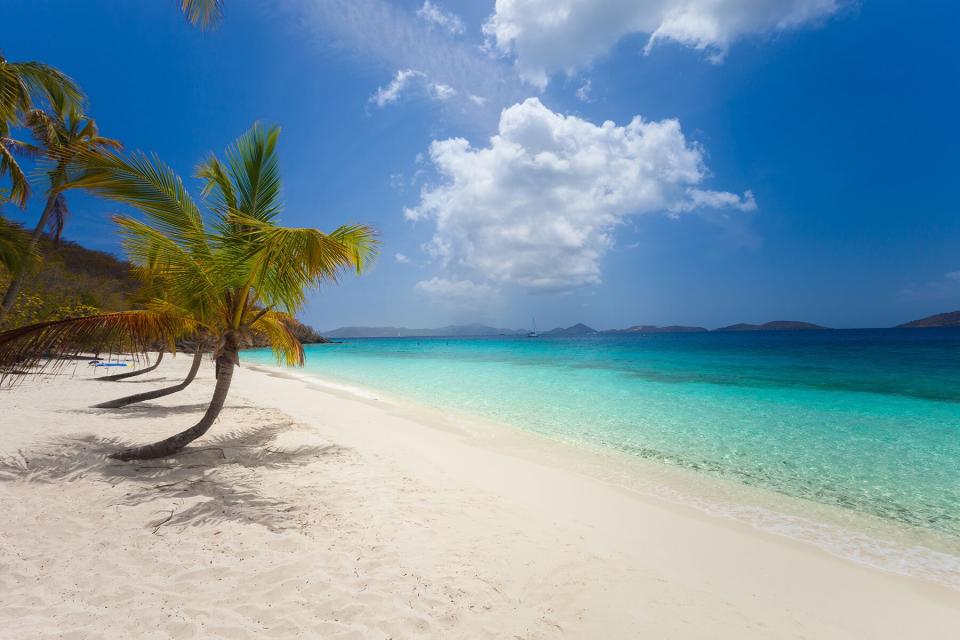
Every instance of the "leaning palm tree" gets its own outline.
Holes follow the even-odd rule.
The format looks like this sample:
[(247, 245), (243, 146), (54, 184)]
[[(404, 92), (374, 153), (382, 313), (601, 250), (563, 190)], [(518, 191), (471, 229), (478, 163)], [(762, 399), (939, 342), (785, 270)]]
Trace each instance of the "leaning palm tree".
[[(213, 155), (201, 165), (198, 174), (206, 183), (202, 194), (207, 211), (203, 214), (174, 172), (156, 158), (139, 154), (125, 156), (112, 151), (83, 157), (84, 172), (71, 185), (137, 208), (143, 217), (116, 216), (129, 259), (141, 269), (164, 279), (166, 305), (178, 308), (176, 313), (163, 312), (159, 304), (151, 312), (155, 318), (187, 318), (213, 340), (216, 383), (211, 401), (202, 418), (190, 428), (158, 442), (126, 449), (113, 455), (122, 461), (170, 456), (208, 431), (223, 408), (242, 344), (256, 333), (267, 338), (277, 358), (291, 365), (303, 365), (304, 351), (287, 322), (304, 305), (306, 287), (334, 280), (347, 269), (361, 273), (376, 253), (374, 231), (366, 225), (344, 225), (327, 234), (314, 229), (281, 227), (275, 222), (281, 210), (279, 169), (276, 151), (279, 128), (255, 125), (227, 150), (224, 162)], [(42, 353), (51, 351), (47, 342), (70, 342), (54, 332), (48, 341), (46, 327), (16, 329), (11, 339), (0, 333), (0, 367), (43, 365)], [(138, 330), (117, 317), (118, 334), (141, 347), (158, 335), (154, 325), (133, 337), (124, 332)]]
[(38, 62), (9, 62), (0, 53), (0, 179), (9, 173), (11, 185), (5, 197), (21, 207), (26, 205), (30, 190), (28, 178), (18, 163), (16, 156), (22, 144), (11, 137), (11, 133), (32, 110), (41, 105), (57, 103), (66, 109), (80, 109), (83, 102), (83, 94), (73, 80), (55, 68)]
[[(49, 227), (55, 245), (59, 242), (68, 212), (67, 202), (64, 193), (69, 183), (69, 171), (78, 157), (93, 155), (107, 149), (116, 149), (121, 146), (118, 141), (100, 136), (96, 122), (59, 98), (52, 101), (51, 112), (36, 109), (26, 114), (25, 123), (31, 130), (40, 146), (20, 144), (22, 148), (27, 148), (51, 167), (48, 172), (49, 184), (46, 204), (28, 242), (28, 251), (34, 251), (44, 231)], [(14, 274), (0, 305), (0, 321), (12, 309), (27, 274), (22, 268)]]

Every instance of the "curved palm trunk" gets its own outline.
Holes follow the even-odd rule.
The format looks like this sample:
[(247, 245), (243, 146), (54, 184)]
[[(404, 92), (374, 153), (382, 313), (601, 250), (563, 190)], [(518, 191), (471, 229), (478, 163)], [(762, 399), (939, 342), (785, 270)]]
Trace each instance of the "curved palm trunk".
[(112, 375), (99, 378), (96, 380), (103, 381), (117, 381), (140, 375), (155, 370), (159, 365), (163, 358), (164, 352), (160, 351), (157, 359), (154, 364), (145, 368), (125, 373)]
[(235, 365), (238, 361), (238, 339), (231, 336), (228, 340), (228, 345), (221, 350), (216, 360), (218, 370), (216, 384), (211, 401), (204, 415), (198, 423), (186, 430), (163, 440), (150, 444), (126, 449), (110, 456), (112, 458), (125, 461), (161, 458), (170, 456), (178, 452), (188, 444), (206, 433), (220, 413), (227, 397)]
[(185, 379), (179, 384), (152, 391), (132, 395), (109, 401), (94, 405), (93, 408), (120, 408), (132, 404), (173, 394), (182, 390), (189, 386), (195, 378), (201, 364), (203, 355), (202, 344), (198, 343), (190, 369)]
[[(11, 281), (0, 305), (0, 323), (10, 310), (15, 302), (27, 274), (27, 270), (22, 268), (16, 273), (14, 273)], [(56, 199), (56, 195), (50, 195), (47, 200), (45, 207), (38, 222), (31, 235), (28, 245), (28, 250), (32, 251), (38, 243), (43, 231), (48, 224), (51, 215), (53, 211)]]

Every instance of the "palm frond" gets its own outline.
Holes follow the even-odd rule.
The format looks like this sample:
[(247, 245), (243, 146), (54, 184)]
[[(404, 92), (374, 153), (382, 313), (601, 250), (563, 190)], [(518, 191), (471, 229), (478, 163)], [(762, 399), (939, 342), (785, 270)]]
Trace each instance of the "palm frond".
[(80, 171), (62, 188), (82, 188), (100, 196), (132, 206), (145, 214), (154, 228), (195, 253), (204, 254), (209, 252), (206, 230), (199, 210), (176, 173), (156, 157), (149, 157), (141, 153), (134, 153), (126, 156), (114, 150), (103, 150), (95, 153), (86, 152), (79, 155), (73, 163)]
[(20, 207), (25, 207), (30, 194), (30, 186), (29, 181), (13, 154), (7, 138), (0, 138), (0, 178), (8, 174), (10, 177), (10, 186), (7, 198)]
[(179, 0), (181, 9), (189, 22), (193, 25), (199, 27), (202, 31), (216, 27), (222, 19), (223, 11), (223, 0)]
[(284, 363), (290, 366), (302, 366), (304, 362), (304, 352), (303, 347), (298, 338), (293, 333), (291, 329), (293, 317), (287, 314), (275, 311), (266, 311), (257, 314), (249, 327), (251, 333), (265, 337), (269, 343), (278, 363)]
[(226, 151), (227, 167), (235, 195), (235, 210), (246, 216), (262, 222), (268, 222), (277, 216), (281, 209), (280, 202), (281, 184), (279, 166), (276, 149), (280, 128), (276, 126), (265, 127), (257, 121), (251, 128), (233, 143)]
[(363, 268), (376, 249), (375, 233), (367, 226), (343, 227), (337, 230), (337, 236), (328, 235), (315, 229), (281, 227), (236, 215), (237, 224), (245, 230), (224, 249), (236, 263), (248, 264), (251, 272), (250, 284), (263, 306), (280, 306), (291, 313), (297, 312), (305, 300), (305, 288), (325, 281), (336, 282), (344, 271)]
[[(39, 99), (50, 104), (53, 109), (61, 113), (73, 110), (81, 111), (85, 100), (83, 93), (75, 82), (68, 76), (52, 66), (36, 62), (18, 62), (5, 64), (16, 75), (34, 101)], [(27, 108), (21, 108), (22, 112)]]
[(205, 160), (198, 165), (194, 176), (204, 181), (204, 185), (201, 195), (205, 198), (212, 200), (212, 207), (221, 219), (226, 218), (230, 212), (236, 210), (237, 205), (236, 196), (225, 166), (214, 154), (210, 154)]
[(207, 269), (188, 248), (183, 247), (162, 232), (138, 220), (125, 216), (115, 216), (114, 221), (118, 224), (125, 252), (132, 263), (143, 270), (142, 274), (149, 279), (159, 279), (165, 296), (172, 302), (184, 308), (192, 308), (199, 318), (209, 318), (217, 313), (220, 300), (218, 292), (223, 286), (216, 280), (217, 272)]
[(174, 315), (160, 314), (145, 310), (138, 310), (103, 314), (38, 323), (0, 333), (0, 383), (14, 384), (28, 374), (59, 370), (66, 362), (82, 353), (124, 352), (137, 354), (146, 352), (155, 344), (169, 341), (169, 336), (182, 334), (186, 329), (184, 319)]
[(36, 255), (29, 242), (29, 235), (19, 226), (0, 216), (0, 265), (12, 273), (18, 273), (35, 259)]

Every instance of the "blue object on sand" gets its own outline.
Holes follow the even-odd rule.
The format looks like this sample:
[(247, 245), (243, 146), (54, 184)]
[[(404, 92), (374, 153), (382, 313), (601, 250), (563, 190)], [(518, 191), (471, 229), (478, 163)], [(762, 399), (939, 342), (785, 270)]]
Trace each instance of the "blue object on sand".
[(96, 362), (91, 364), (96, 367), (125, 367), (128, 365), (125, 363), (102, 363)]

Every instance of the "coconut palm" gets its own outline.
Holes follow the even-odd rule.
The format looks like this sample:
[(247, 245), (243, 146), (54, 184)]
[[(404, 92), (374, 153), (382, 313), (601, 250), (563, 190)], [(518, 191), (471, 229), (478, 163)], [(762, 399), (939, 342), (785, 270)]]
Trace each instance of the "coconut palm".
[(79, 110), (83, 102), (83, 94), (73, 80), (55, 68), (38, 62), (10, 62), (0, 54), (0, 178), (10, 175), (11, 185), (4, 197), (22, 207), (26, 205), (30, 190), (28, 178), (17, 161), (16, 155), (22, 144), (11, 137), (12, 130), (21, 123), (22, 118), (39, 106), (56, 103), (66, 109)]
[[(121, 147), (118, 141), (100, 136), (95, 121), (82, 113), (57, 96), (52, 102), (51, 112), (35, 109), (26, 114), (23, 122), (32, 132), (39, 146), (20, 144), (21, 148), (27, 149), (51, 167), (48, 172), (49, 184), (46, 204), (28, 242), (28, 251), (34, 251), (44, 231), (49, 227), (56, 246), (61, 236), (68, 211), (67, 203), (64, 192), (68, 187), (69, 170), (75, 159), (83, 155), (92, 155), (107, 149), (115, 149)], [(27, 274), (25, 270), (18, 270), (14, 274), (0, 305), (0, 322), (11, 309)]]
[[(292, 365), (303, 365), (304, 349), (292, 332), (288, 321), (304, 305), (306, 287), (334, 280), (347, 269), (361, 273), (375, 254), (376, 244), (373, 230), (365, 225), (344, 225), (327, 234), (314, 229), (281, 227), (275, 222), (281, 210), (279, 169), (276, 151), (279, 129), (256, 124), (227, 150), (223, 161), (213, 155), (201, 164), (197, 175), (206, 182), (202, 194), (206, 210), (203, 214), (174, 172), (156, 158), (138, 154), (127, 156), (112, 151), (83, 157), (84, 173), (68, 186), (88, 189), (93, 193), (135, 207), (144, 217), (116, 216), (129, 259), (146, 274), (160, 278), (165, 295), (137, 318), (143, 324), (144, 313), (150, 313), (152, 323), (139, 334), (140, 326), (127, 326), (121, 313), (102, 321), (117, 327), (117, 335), (141, 348), (156, 337), (166, 321), (168, 331), (191, 324), (194, 331), (204, 331), (214, 345), (216, 387), (206, 412), (197, 424), (163, 441), (119, 451), (114, 457), (124, 460), (164, 457), (175, 453), (210, 429), (225, 403), (242, 344), (252, 335), (266, 336), (278, 359)], [(42, 354), (53, 350), (48, 345), (71, 344), (63, 329), (38, 326), (35, 330), (30, 327), (0, 335), (0, 368), (43, 364)]]

